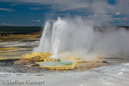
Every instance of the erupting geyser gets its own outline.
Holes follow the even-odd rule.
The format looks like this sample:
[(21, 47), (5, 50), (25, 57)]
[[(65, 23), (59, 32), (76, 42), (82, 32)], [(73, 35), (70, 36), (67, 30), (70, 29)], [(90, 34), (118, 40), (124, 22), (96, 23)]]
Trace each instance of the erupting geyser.
[(91, 20), (83, 19), (79, 17), (77, 17), (72, 19), (58, 18), (57, 21), (53, 22), (46, 22), (42, 36), (38, 47), (36, 48), (34, 48), (33, 52), (42, 52), (51, 53), (53, 54), (52, 58), (62, 57), (63, 58), (81, 57), (88, 60), (95, 59), (97, 58), (95, 57), (111, 57), (116, 56), (114, 57), (121, 56), (128, 56), (129, 46), (129, 38), (128, 40), (129, 35), (128, 31), (123, 28), (119, 29), (116, 29), (116, 27), (107, 27), (100, 30), (100, 29), (97, 30), (93, 27), (97, 24)]
[(67, 56), (78, 57), (84, 57), (86, 56), (86, 52), (88, 52), (90, 51), (91, 43), (93, 43), (94, 38), (93, 29), (93, 27), (87, 22), (85, 25), (85, 21), (80, 18), (77, 18), (73, 20), (65, 19), (58, 18), (58, 20), (52, 23), (53, 22), (46, 22), (42, 36), (40, 42), (39, 46), (36, 49), (35, 47), (33, 52), (45, 52), (54, 54), (54, 55), (50, 57), (55, 58), (58, 56), (65, 57), (67, 53)]

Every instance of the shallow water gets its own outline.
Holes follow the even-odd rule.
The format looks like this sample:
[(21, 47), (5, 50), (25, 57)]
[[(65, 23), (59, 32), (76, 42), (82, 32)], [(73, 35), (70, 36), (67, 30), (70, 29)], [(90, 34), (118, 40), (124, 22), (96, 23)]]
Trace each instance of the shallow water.
[(11, 41), (7, 42), (0, 42), (0, 58), (21, 58), (23, 54), (30, 53), (32, 52), (33, 48), (33, 47), (37, 46), (39, 42), (38, 41), (30, 42), (16, 41)]

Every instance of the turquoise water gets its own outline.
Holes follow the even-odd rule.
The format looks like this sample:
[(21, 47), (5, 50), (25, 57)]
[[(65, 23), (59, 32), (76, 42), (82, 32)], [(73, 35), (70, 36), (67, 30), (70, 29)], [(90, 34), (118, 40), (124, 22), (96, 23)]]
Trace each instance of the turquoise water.
[(41, 62), (37, 63), (41, 66), (48, 67), (56, 67), (59, 66), (57, 67), (62, 66), (69, 66), (74, 64), (76, 62), (70, 61), (62, 61), (60, 62)]

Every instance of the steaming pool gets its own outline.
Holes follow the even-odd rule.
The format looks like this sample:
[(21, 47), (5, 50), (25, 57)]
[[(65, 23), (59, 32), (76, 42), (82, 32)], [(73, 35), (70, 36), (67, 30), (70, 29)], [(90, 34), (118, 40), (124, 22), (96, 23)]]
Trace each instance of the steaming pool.
[[(112, 61), (114, 64), (102, 66), (97, 68), (94, 68), (90, 70), (80, 71), (74, 70), (76, 71), (59, 71), (53, 72), (55, 71), (50, 71), (42, 69), (36, 69), (34, 70), (39, 70), (40, 72), (35, 71), (33, 72), (24, 72), (25, 68), (22, 69), (22, 66), (21, 68), (10, 66), (0, 66), (0, 85), (3, 86), (25, 86), (110, 86), (108, 85), (115, 86), (128, 86), (129, 84), (129, 62), (128, 60), (115, 60), (117, 61)], [(26, 53), (30, 53), (34, 47), (38, 45), (38, 42), (22, 42), (16, 41), (18, 42), (9, 42), (11, 43), (5, 42), (1, 42), (0, 46), (3, 47), (13, 47), (15, 48), (2, 49), (0, 53), (1, 54), (0, 57), (2, 58), (6, 57), (7, 58), (12, 58), (17, 57), (21, 58), (21, 54), (22, 55)], [(110, 63), (111, 61), (111, 60), (109, 61)], [(19, 70), (21, 71), (16, 71)]]

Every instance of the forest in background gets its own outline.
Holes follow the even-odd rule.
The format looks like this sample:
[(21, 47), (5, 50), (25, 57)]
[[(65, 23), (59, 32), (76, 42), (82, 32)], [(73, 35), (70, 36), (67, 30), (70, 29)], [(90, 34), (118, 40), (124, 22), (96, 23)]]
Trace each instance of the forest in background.
[(16, 26), (0, 26), (0, 34), (28, 34), (42, 31), (42, 27), (38, 26), (30, 26), (26, 27)]
[[(27, 27), (23, 26), (25, 27), (21, 26), (0, 26), (0, 35), (1, 35), (5, 34), (3, 35), (9, 34), (29, 34), (33, 33), (42, 32), (43, 28), (44, 27), (38, 26), (25, 26)], [(112, 28), (112, 26), (110, 27), (105, 26), (103, 27), (94, 27), (94, 29), (100, 31), (100, 32), (107, 28)], [(126, 30), (129, 30), (129, 26), (119, 26), (114, 28), (117, 28), (115, 29), (122, 28), (126, 28)]]

